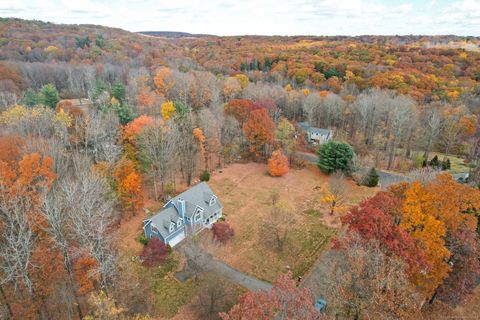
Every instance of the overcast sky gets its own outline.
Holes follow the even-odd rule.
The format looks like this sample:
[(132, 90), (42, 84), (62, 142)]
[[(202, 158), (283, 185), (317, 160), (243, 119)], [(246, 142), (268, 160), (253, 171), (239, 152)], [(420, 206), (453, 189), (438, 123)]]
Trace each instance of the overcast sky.
[(205, 0), (47, 0), (0, 0), (0, 16), (42, 20), (59, 23), (87, 24), (96, 24), (121, 28), (132, 31), (181, 31), (193, 33), (204, 33), (220, 35), (241, 35), (250, 34), (273, 35), (350, 35), (373, 34), (377, 35), (408, 34), (448, 34), (480, 36), (480, 0), (413, 0), (409, 1), (389, 0), (222, 0), (215, 1)]

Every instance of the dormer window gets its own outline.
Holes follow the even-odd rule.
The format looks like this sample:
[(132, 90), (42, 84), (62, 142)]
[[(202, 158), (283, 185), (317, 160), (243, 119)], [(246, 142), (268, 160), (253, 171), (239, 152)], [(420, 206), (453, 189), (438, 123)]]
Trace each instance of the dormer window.
[(210, 200), (209, 205), (212, 206), (216, 204), (216, 200), (215, 196), (212, 196)]
[(174, 230), (174, 228), (175, 224), (173, 223), (171, 223), (169, 227), (169, 232), (173, 232)]
[(183, 222), (182, 219), (183, 218), (178, 218), (177, 223), (177, 227), (181, 227)]
[(158, 231), (157, 227), (152, 224), (151, 227), (151, 231), (157, 233), (158, 233)]
[(194, 221), (197, 222), (201, 219), (201, 212), (199, 211), (195, 214), (194, 219)]

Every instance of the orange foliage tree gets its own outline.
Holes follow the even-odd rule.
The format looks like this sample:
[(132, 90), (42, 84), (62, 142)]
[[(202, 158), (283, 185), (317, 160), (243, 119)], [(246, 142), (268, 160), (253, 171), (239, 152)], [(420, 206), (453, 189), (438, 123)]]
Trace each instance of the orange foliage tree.
[(250, 151), (256, 154), (260, 154), (263, 147), (263, 154), (266, 155), (266, 148), (267, 144), (272, 143), (274, 139), (275, 124), (270, 117), (267, 110), (262, 108), (252, 111), (247, 121), (243, 126), (243, 131), (247, 140), (250, 144)]
[(284, 155), (282, 154), (281, 150), (277, 150), (273, 152), (271, 157), (268, 161), (268, 166), (269, 174), (274, 177), (284, 176), (287, 172), (288, 173), (289, 168), (288, 163), (288, 158)]
[(119, 163), (114, 173), (114, 177), (117, 183), (117, 188), (119, 196), (126, 210), (131, 212), (134, 216), (138, 210), (140, 210), (143, 205), (144, 201), (144, 197), (142, 187), (142, 180), (140, 174), (136, 171), (134, 163), (130, 160), (126, 159), (122, 159)]

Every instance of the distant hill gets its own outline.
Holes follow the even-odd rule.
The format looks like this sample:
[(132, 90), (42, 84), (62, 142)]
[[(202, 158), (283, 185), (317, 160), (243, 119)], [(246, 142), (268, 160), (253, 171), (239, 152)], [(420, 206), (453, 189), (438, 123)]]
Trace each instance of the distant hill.
[(215, 35), (203, 34), (193, 34), (185, 32), (169, 31), (139, 31), (141, 32), (137, 32), (137, 33), (145, 35), (158, 37), (175, 38), (194, 38), (211, 37)]

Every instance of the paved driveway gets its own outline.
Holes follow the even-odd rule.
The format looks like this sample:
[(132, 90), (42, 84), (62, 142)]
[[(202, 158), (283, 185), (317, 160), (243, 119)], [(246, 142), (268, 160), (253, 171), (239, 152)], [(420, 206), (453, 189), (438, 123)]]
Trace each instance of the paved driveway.
[(269, 290), (273, 285), (241, 272), (233, 268), (222, 261), (216, 259), (211, 255), (196, 245), (189, 245), (182, 246), (181, 249), (184, 253), (187, 259), (186, 267), (174, 276), (181, 281), (183, 281), (194, 276), (195, 274), (194, 269), (201, 271), (209, 271), (220, 275), (252, 291)]

